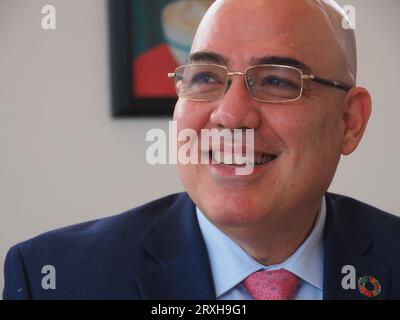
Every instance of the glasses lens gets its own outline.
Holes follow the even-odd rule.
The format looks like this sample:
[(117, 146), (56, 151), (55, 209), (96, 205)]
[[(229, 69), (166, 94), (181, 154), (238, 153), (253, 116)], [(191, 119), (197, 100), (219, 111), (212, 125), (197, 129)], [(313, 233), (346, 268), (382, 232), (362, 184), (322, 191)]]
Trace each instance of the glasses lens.
[(302, 90), (302, 81), (301, 72), (294, 68), (289, 67), (260, 65), (261, 66), (255, 66), (247, 70), (246, 76), (248, 88), (255, 99), (267, 102), (278, 102), (294, 100), (300, 97)]
[(210, 65), (186, 65), (177, 68), (175, 72), (175, 85), (178, 96), (189, 99), (201, 101), (209, 101), (221, 98), (226, 90), (228, 73), (227, 69), (222, 66)]

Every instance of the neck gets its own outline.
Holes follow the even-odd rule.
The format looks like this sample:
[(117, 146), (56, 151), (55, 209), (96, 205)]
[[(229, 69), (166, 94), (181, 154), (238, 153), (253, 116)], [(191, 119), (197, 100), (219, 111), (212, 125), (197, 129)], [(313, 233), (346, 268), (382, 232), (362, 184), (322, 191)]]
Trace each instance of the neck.
[(269, 218), (264, 221), (253, 226), (237, 227), (216, 226), (231, 238), (251, 256), (260, 263), (266, 266), (281, 263), (290, 257), (301, 245), (307, 239), (313, 228), (318, 214), (320, 202), (302, 212), (296, 211), (296, 217), (291, 214), (277, 214), (275, 218)]

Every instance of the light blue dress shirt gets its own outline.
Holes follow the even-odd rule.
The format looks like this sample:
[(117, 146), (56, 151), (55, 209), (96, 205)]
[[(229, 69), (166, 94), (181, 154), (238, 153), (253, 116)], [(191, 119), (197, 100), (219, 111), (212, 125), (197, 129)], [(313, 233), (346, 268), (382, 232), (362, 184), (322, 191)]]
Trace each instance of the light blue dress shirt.
[(323, 300), (323, 294), (324, 246), (324, 239), (323, 235), (326, 216), (326, 205), (325, 198), (323, 196), (317, 218), (312, 231), (300, 247), (286, 260), (279, 264), (271, 265), (267, 267), (259, 263), (249, 255), (235, 242), (210, 222), (198, 208), (196, 208), (197, 216), (202, 234), (204, 238), (208, 253), (216, 294), (217, 300), (251, 300), (252, 298), (247, 291), (241, 282), (252, 273), (261, 270), (270, 270), (285, 269), (297, 275), (301, 280), (299, 287), (294, 297), (294, 300)]

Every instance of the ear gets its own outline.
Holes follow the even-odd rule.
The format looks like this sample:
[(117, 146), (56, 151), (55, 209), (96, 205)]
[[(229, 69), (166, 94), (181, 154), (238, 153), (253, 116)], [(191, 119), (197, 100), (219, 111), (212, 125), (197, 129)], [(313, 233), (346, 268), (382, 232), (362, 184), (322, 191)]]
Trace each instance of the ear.
[(366, 128), (371, 112), (371, 108), (372, 104), (371, 100), (371, 96), (365, 88), (359, 87), (355, 87), (349, 91), (345, 99), (345, 104), (343, 114), (343, 118), (345, 126), (343, 143), (341, 151), (343, 155), (349, 155), (355, 150), (360, 142)]

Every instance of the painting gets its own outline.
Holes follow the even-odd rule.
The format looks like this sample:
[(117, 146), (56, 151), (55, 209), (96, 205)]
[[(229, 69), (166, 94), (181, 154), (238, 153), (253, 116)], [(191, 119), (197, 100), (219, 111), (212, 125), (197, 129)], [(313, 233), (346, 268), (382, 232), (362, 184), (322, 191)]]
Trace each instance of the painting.
[(195, 32), (201, 19), (214, 0), (109, 0), (112, 85), (112, 114), (116, 117), (145, 115), (146, 116), (171, 116), (176, 102), (176, 95), (173, 82), (166, 74), (173, 72), (177, 66), (184, 64), (188, 57)]

